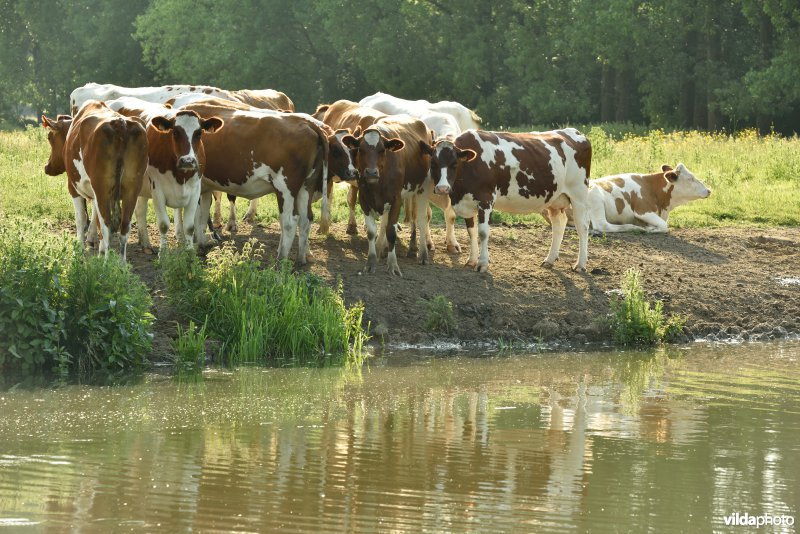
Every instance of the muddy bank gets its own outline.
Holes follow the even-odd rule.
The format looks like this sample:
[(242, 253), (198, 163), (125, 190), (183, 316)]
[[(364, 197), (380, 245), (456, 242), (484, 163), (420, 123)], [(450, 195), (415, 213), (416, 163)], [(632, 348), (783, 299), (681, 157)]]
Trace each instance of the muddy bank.
[[(588, 274), (573, 273), (569, 268), (577, 255), (577, 237), (574, 231), (567, 231), (560, 259), (552, 271), (538, 266), (549, 248), (550, 227), (537, 225), (494, 226), (490, 242), (490, 272), (479, 274), (465, 267), (467, 235), (463, 227), (456, 231), (463, 253), (448, 254), (444, 245), (444, 228), (435, 227), (432, 234), (437, 247), (432, 265), (421, 266), (400, 247), (399, 261), (404, 277), (389, 276), (384, 259), (375, 275), (362, 274), (367, 252), (366, 237), (346, 235), (344, 224), (334, 224), (329, 236), (312, 235), (311, 249), (316, 259), (308, 268), (332, 283), (340, 276), (348, 304), (363, 300), (374, 338), (393, 344), (426, 344), (438, 341), (474, 342), (483, 341), (565, 341), (573, 343), (609, 340), (610, 334), (604, 321), (608, 314), (610, 293), (619, 288), (624, 271), (632, 267), (639, 268), (647, 295), (663, 301), (665, 310), (687, 316), (686, 338), (767, 340), (800, 333), (800, 230), (793, 228), (771, 229), (747, 228), (677, 229), (666, 235), (619, 234), (591, 239)], [(153, 256), (143, 255), (134, 244), (128, 253), (135, 270), (153, 289), (156, 319), (155, 355), (168, 353), (177, 318), (164, 299)], [(426, 331), (424, 301), (440, 294), (452, 302), (458, 325), (453, 336), (444, 336)], [(252, 237), (262, 241), (270, 252), (276, 250), (279, 236), (277, 223), (263, 227), (240, 224), (238, 233), (230, 237), (240, 245)], [(400, 233), (404, 245), (408, 238), (408, 231)]]

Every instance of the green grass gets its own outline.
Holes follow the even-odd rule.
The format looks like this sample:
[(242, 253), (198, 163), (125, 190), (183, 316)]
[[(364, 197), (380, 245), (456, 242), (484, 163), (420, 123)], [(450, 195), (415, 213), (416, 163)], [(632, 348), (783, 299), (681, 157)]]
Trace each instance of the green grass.
[(453, 309), (452, 303), (443, 295), (437, 295), (429, 300), (421, 300), (420, 303), (425, 309), (425, 328), (432, 331), (442, 333), (448, 335), (454, 333), (457, 324)]
[(172, 344), (175, 355), (175, 362), (176, 368), (179, 374), (183, 374), (201, 371), (205, 363), (205, 350), (207, 322), (203, 323), (202, 327), (198, 329), (194, 321), (190, 320), (187, 328), (183, 329), (179, 324), (177, 328), (178, 335)]
[[(578, 125), (593, 141), (592, 177), (628, 172), (655, 172), (664, 163), (672, 165), (682, 162), (714, 191), (711, 197), (677, 208), (670, 217), (671, 227), (693, 227), (747, 225), (770, 226), (796, 226), (800, 224), (800, 139), (757, 135), (752, 129), (735, 135), (649, 130), (639, 125), (609, 124), (599, 126)], [(0, 186), (4, 192), (0, 199), (0, 214), (21, 216), (58, 223), (74, 221), (73, 209), (66, 190), (66, 176), (48, 177), (42, 171), (50, 153), (44, 128), (33, 128), (26, 131), (0, 132)], [(333, 222), (347, 222), (346, 187), (336, 187), (332, 209)], [(269, 196), (259, 204), (259, 221), (266, 223), (278, 222), (279, 218), (274, 196)], [(515, 215), (494, 213), (493, 221), (509, 223), (545, 223), (539, 215)], [(237, 205), (239, 217), (243, 216), (248, 201), (239, 198)], [(434, 223), (443, 225), (441, 210), (434, 209)], [(544, 128), (514, 128), (520, 132)], [(223, 200), (223, 214), (227, 216), (227, 201)], [(154, 216), (150, 209), (151, 223)]]
[(625, 273), (622, 283), (622, 298), (613, 296), (611, 300), (611, 329), (614, 340), (617, 344), (625, 346), (629, 345), (642, 346), (653, 345), (672, 340), (678, 336), (682, 331), (686, 321), (684, 317), (676, 315), (665, 316), (663, 310), (663, 303), (658, 301), (653, 305), (647, 300), (641, 285), (641, 273), (635, 269), (630, 269)]

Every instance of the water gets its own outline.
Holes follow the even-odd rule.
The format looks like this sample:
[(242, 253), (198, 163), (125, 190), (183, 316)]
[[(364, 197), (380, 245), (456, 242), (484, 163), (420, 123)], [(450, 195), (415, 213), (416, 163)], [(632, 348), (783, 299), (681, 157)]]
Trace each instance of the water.
[[(105, 387), (72, 385), (53, 389), (8, 388), (0, 394), (0, 532), (121, 532), (235, 531), (240, 532), (424, 531), (525, 532), (691, 532), (734, 531), (722, 518), (732, 513), (797, 515), (800, 510), (800, 343), (705, 347), (645, 354), (632, 352), (495, 356), (489, 357), (398, 355), (376, 362), (360, 377), (337, 370), (283, 370), (252, 368), (207, 372), (201, 383), (177, 383), (168, 377), (148, 376), (136, 385)], [(794, 526), (763, 530), (793, 532)]]

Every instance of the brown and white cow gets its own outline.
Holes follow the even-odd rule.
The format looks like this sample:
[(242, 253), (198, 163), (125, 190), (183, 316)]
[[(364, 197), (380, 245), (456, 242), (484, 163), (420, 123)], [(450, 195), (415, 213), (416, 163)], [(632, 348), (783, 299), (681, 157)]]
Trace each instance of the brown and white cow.
[(202, 173), (205, 166), (205, 152), (202, 137), (204, 133), (214, 133), (223, 127), (223, 121), (217, 117), (202, 118), (194, 111), (173, 109), (164, 105), (151, 103), (133, 97), (125, 97), (107, 102), (110, 108), (125, 116), (139, 118), (146, 124), (147, 132), (149, 161), (144, 182), (136, 208), (136, 217), (139, 230), (139, 242), (145, 250), (151, 249), (147, 227), (147, 199), (152, 198), (161, 237), (159, 253), (166, 249), (170, 221), (166, 207), (175, 209), (176, 233), (188, 248), (193, 246), (195, 214), (200, 198)]
[[(396, 226), (403, 197), (425, 195), (425, 205), (431, 184), (429, 177), (433, 150), (430, 144), (430, 133), (424, 123), (407, 116), (383, 117), (357, 137), (356, 166), (359, 172), (359, 203), (364, 213), (369, 243), (369, 250), (366, 272), (375, 272), (377, 265), (377, 253), (388, 244), (387, 266), (390, 274), (402, 276), (396, 257)], [(424, 240), (427, 233), (427, 211), (419, 209), (417, 215), (417, 225), (420, 240), (419, 247), (421, 264), (428, 263), (428, 252)], [(378, 238), (375, 218), (381, 216), (381, 234)]]
[(658, 233), (668, 232), (668, 214), (675, 208), (692, 200), (708, 198), (712, 192), (687, 169), (683, 163), (679, 163), (674, 169), (668, 165), (663, 165), (661, 173), (643, 174), (623, 174), (604, 177), (591, 182), (589, 192), (589, 218), (592, 229), (597, 232), (622, 232), (636, 230)]
[(198, 102), (182, 107), (203, 116), (218, 116), (224, 121), (225, 127), (218, 133), (205, 139), (206, 167), (203, 176), (203, 191), (195, 225), (196, 242), (204, 244), (206, 239), (202, 222), (207, 220), (211, 201), (211, 191), (217, 190), (251, 199), (275, 192), (277, 197), (282, 232), (278, 252), (278, 259), (287, 259), (299, 224), (299, 242), (297, 263), (301, 265), (307, 262), (309, 228), (312, 216), (311, 203), (315, 192), (322, 192), (323, 177), (326, 172), (329, 141), (324, 131), (313, 123), (298, 115), (249, 111), (213, 105), (205, 102)]
[(93, 204), (93, 214), (97, 220), (102, 236), (99, 250), (108, 258), (111, 234), (119, 233), (122, 260), (126, 258), (127, 243), (131, 218), (142, 183), (148, 160), (147, 143), (145, 129), (139, 121), (125, 117), (113, 111), (103, 102), (91, 101), (85, 103), (75, 117), (59, 116), (56, 122), (42, 115), (42, 125), (49, 129), (48, 138), (51, 148), (51, 153), (45, 169), (46, 174), (56, 176), (66, 172), (68, 179), (68, 189), (73, 200), (78, 238), (83, 244), (88, 223), (86, 201), (91, 200)]
[[(591, 162), (591, 145), (587, 138), (575, 129), (567, 128), (562, 130), (546, 132), (516, 133), (469, 130), (457, 137), (451, 150), (441, 146), (436, 155), (441, 174), (435, 188), (437, 194), (449, 194), (455, 212), (466, 219), (470, 240), (470, 256), (467, 264), (479, 271), (487, 271), (489, 262), (488, 242), (490, 231), (490, 215), (495, 209), (512, 213), (538, 213), (546, 209), (552, 221), (553, 231), (550, 253), (541, 265), (549, 267), (557, 260), (567, 221), (566, 209), (572, 205), (579, 241), (579, 255), (573, 269), (585, 271), (588, 253), (588, 180)], [(475, 227), (475, 215), (478, 219), (477, 234)], [(480, 256), (478, 252), (478, 237), (480, 237)]]

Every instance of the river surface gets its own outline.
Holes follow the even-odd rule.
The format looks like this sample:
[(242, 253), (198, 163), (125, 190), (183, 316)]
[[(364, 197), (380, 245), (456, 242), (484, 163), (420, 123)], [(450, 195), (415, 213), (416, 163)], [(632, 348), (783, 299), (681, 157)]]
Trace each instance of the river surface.
[[(6, 378), (0, 396), (0, 532), (406, 532), (744, 532), (752, 529), (724, 525), (729, 514), (796, 516), (800, 510), (800, 342), (706, 346), (650, 352), (608, 352), (472, 355), (393, 354), (373, 361), (361, 375), (335, 370), (244, 368), (206, 371), (200, 381), (179, 381), (169, 376), (147, 375), (132, 385), (33, 388)], [(797, 527), (784, 524), (760, 532), (794, 532)]]

